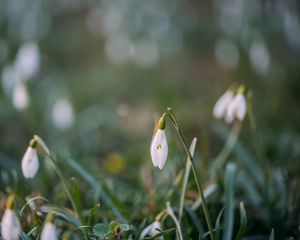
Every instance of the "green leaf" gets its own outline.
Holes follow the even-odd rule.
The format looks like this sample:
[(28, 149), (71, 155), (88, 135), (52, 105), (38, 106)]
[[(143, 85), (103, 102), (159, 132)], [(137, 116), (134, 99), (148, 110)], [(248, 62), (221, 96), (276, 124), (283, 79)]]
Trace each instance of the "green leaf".
[(108, 232), (110, 231), (109, 229), (109, 225), (104, 223), (101, 223), (94, 225), (93, 230), (94, 235), (95, 235), (101, 238), (105, 237)]
[(131, 229), (130, 225), (126, 224), (122, 224), (121, 223), (120, 228), (122, 232), (127, 232), (131, 230)]
[(224, 229), (222, 239), (225, 240), (231, 240), (232, 238), (233, 231), (234, 217), (234, 180), (236, 169), (236, 164), (232, 163), (228, 163), (226, 166), (225, 179), (225, 192), (226, 196), (225, 205), (225, 214), (224, 221), (223, 226), (224, 224)]

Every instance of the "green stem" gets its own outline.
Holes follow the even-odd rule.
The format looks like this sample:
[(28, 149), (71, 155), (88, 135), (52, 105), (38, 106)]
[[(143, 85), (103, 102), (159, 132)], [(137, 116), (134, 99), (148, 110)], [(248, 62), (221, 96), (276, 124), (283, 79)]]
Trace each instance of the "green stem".
[(189, 160), (191, 163), (192, 170), (197, 187), (199, 193), (201, 197), (203, 209), (207, 224), (210, 235), (211, 240), (215, 240), (214, 239), (212, 224), (207, 205), (203, 191), (202, 187), (201, 186), (201, 181), (198, 177), (193, 159), (193, 157), (190, 152), (185, 141), (174, 114), (172, 111), (168, 109), (169, 113), (166, 113), (172, 121), (175, 128), (178, 136), (181, 142)]

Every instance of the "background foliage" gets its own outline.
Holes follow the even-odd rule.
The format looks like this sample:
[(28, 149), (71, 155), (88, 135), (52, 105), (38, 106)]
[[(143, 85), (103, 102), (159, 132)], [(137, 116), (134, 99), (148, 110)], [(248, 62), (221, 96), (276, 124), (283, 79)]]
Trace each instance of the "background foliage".
[[(244, 121), (238, 142), (227, 160), (235, 163), (237, 167), (234, 184), (236, 217), (234, 232), (238, 232), (239, 220), (239, 202), (243, 201), (247, 212), (248, 226), (245, 235), (251, 237), (268, 236), (273, 227), (279, 240), (289, 236), (298, 237), (299, 214), (300, 126), (299, 89), (300, 32), (299, 5), (298, 1), (248, 1), (244, 0), (208, 1), (175, 1), (157, 0), (153, 1), (123, 0), (92, 1), (2, 0), (0, 4), (0, 66), (2, 86), (0, 92), (0, 123), (1, 205), (9, 191), (17, 192), (20, 197), (20, 208), (26, 196), (42, 195), (53, 205), (70, 207), (60, 182), (45, 158), (41, 159), (42, 167), (37, 179), (27, 182), (20, 173), (20, 162), (33, 133), (41, 136), (53, 152), (67, 180), (75, 176), (79, 184), (83, 212), (87, 217), (86, 211), (100, 202), (92, 223), (114, 220), (131, 223), (139, 231), (143, 220), (149, 224), (169, 200), (176, 207), (179, 194), (174, 179), (180, 169), (184, 168), (184, 155), (174, 131), (167, 127), (170, 152), (166, 166), (162, 172), (152, 168), (149, 152), (149, 147), (155, 122), (166, 107), (172, 107), (175, 111), (188, 141), (197, 135), (196, 162), (206, 187), (213, 183), (219, 186), (209, 199), (209, 207), (214, 221), (226, 202), (224, 185), (225, 167), (215, 179), (209, 175), (211, 167), (227, 138), (231, 127), (213, 119), (211, 112), (215, 102), (232, 82), (244, 83), (253, 93), (252, 102), (257, 129), (252, 128), (248, 120)], [(38, 48), (37, 72), (27, 79), (18, 79), (8, 70), (16, 61), (19, 49), (29, 42)], [(14, 103), (14, 92), (20, 82), (24, 85), (28, 95), (28, 104), (21, 109)], [(187, 218), (184, 226), (186, 238), (198, 236), (199, 228), (188, 224), (191, 219)], [(193, 203), (198, 196), (191, 178), (187, 194), (187, 204)], [(202, 213), (198, 212), (194, 217), (204, 224)], [(173, 227), (172, 222), (166, 222), (166, 226)], [(175, 191), (170, 198), (168, 191)], [(31, 229), (29, 222), (25, 229)]]

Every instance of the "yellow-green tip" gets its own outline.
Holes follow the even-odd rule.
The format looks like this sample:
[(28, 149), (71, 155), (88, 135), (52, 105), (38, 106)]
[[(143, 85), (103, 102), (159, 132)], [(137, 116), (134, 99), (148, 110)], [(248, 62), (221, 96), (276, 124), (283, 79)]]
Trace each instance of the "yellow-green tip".
[(166, 117), (162, 116), (159, 121), (158, 123), (158, 127), (160, 130), (164, 130), (165, 128), (165, 118)]
[(53, 223), (54, 221), (54, 217), (53, 213), (49, 212), (47, 215), (46, 220), (47, 223)]
[(9, 209), (13, 209), (14, 207), (14, 198), (15, 200), (14, 195), (11, 194), (7, 199), (6, 204), (6, 208)]
[(30, 140), (29, 145), (31, 148), (36, 148), (37, 146), (37, 140), (34, 138)]
[(244, 94), (246, 90), (245, 86), (244, 85), (240, 85), (237, 91), (239, 93)]

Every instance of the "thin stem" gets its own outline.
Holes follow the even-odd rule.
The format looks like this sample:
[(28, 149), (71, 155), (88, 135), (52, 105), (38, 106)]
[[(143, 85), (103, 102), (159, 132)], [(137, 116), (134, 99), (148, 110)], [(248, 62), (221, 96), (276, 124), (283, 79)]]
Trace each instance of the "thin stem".
[(174, 114), (170, 109), (168, 114), (167, 112), (167, 114), (173, 123), (174, 126), (176, 130), (178, 136), (186, 153), (188, 158), (191, 163), (191, 165), (194, 177), (197, 187), (199, 193), (201, 197), (203, 209), (206, 220), (210, 235), (211, 240), (215, 240), (214, 239), (212, 224), (207, 205), (203, 191), (202, 187), (201, 186), (201, 181), (198, 177), (193, 159), (193, 157), (190, 152), (185, 141), (183, 136), (176, 119)]

